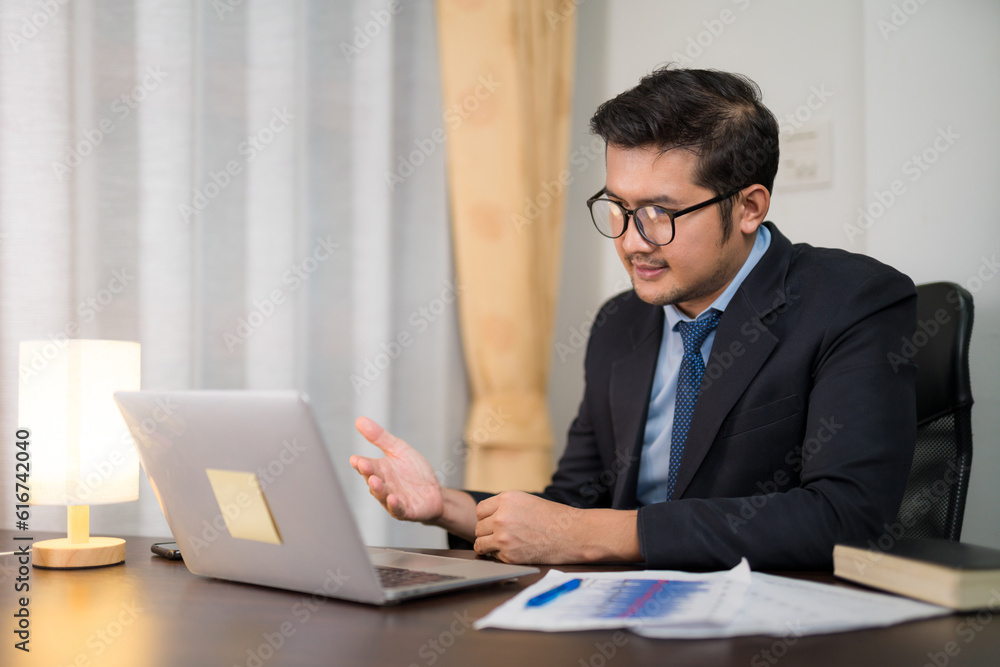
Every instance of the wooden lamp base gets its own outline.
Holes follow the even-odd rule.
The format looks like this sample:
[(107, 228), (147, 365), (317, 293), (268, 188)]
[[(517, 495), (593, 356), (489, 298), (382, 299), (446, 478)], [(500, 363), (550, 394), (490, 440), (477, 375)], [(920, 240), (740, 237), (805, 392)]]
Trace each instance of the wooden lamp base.
[(68, 506), (68, 537), (37, 542), (32, 545), (32, 563), (34, 567), (58, 569), (73, 569), (100, 567), (124, 563), (126, 554), (125, 540), (117, 538), (103, 537), (89, 537), (89, 506)]
[(126, 553), (125, 540), (107, 537), (90, 537), (87, 543), (72, 543), (68, 537), (37, 542), (32, 545), (32, 566), (37, 567), (59, 569), (66, 569), (100, 567), (124, 563)]

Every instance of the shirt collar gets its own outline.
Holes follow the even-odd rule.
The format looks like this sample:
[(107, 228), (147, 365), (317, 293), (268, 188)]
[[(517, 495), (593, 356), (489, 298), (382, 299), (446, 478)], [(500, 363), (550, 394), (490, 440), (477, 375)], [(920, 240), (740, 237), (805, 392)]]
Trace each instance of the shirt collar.
[(664, 306), (667, 327), (672, 331), (680, 321), (696, 321), (702, 319), (713, 309), (723, 312), (737, 292), (745, 278), (757, 264), (769, 247), (771, 239), (770, 231), (763, 225), (758, 226), (753, 247), (741, 268), (727, 287), (710, 306), (693, 318), (687, 317), (672, 304)]

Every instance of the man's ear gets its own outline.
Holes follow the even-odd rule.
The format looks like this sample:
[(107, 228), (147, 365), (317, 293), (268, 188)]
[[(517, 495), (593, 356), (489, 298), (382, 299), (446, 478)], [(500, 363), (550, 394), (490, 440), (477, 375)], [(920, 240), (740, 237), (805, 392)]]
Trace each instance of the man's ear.
[(755, 184), (743, 190), (736, 212), (739, 217), (738, 224), (740, 231), (744, 234), (753, 234), (759, 225), (765, 220), (770, 205), (770, 193), (763, 185)]

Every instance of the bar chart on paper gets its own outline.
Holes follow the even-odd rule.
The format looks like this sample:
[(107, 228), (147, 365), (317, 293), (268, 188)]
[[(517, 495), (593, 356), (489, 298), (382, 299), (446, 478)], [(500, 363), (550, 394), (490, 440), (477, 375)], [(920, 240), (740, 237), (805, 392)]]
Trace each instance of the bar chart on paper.
[[(674, 616), (679, 611), (696, 595), (709, 587), (705, 582), (643, 579), (627, 579), (623, 580), (589, 580), (580, 588), (581, 594), (573, 604), (582, 616), (609, 619), (648, 619)], [(567, 609), (565, 613), (571, 615), (571, 610)]]
[(744, 562), (729, 571), (698, 574), (673, 571), (595, 572), (580, 576), (553, 570), (542, 579), (477, 622), (476, 628), (489, 627), (546, 631), (577, 630), (655, 625), (722, 624), (728, 622), (739, 608), (750, 581), (750, 567)]

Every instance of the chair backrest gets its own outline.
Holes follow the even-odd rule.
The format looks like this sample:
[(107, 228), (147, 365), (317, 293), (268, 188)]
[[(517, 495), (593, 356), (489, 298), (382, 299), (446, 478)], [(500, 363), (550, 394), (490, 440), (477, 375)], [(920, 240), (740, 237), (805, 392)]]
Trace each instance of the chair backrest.
[(973, 403), (969, 369), (969, 348), (974, 312), (972, 296), (968, 291), (954, 283), (940, 282), (917, 286), (917, 329), (907, 343), (903, 344), (903, 356), (911, 357), (918, 367), (916, 385), (918, 434), (913, 461), (898, 519), (906, 537), (942, 538), (956, 541), (960, 539), (972, 457), (971, 407)]

